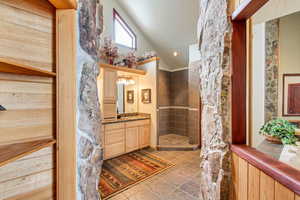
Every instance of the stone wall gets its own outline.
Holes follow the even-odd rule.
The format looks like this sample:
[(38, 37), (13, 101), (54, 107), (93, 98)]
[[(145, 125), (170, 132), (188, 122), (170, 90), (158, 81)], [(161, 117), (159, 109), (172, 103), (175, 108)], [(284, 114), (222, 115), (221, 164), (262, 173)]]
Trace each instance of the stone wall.
[(199, 47), (201, 56), (200, 67), (200, 90), (202, 105), (202, 140), (201, 163), (201, 188), (200, 197), (204, 200), (221, 200), (229, 199), (231, 181), (230, 177), (230, 153), (229, 144), (230, 140), (231, 114), (230, 98), (231, 78), (231, 58), (231, 28), (230, 19), (228, 15), (229, 0), (200, 0), (200, 13), (198, 25)]
[(99, 73), (99, 69), (97, 63), (99, 57), (98, 52), (100, 36), (103, 30), (103, 9), (99, 0), (79, 0), (78, 19), (79, 23), (78, 32), (78, 47), (77, 51), (78, 57), (78, 76), (77, 84), (78, 88), (78, 112), (77, 147), (77, 163), (78, 169), (77, 181), (78, 185), (77, 200), (97, 200), (101, 198), (98, 191), (98, 186), (103, 158), (103, 153), (101, 143), (101, 119), (100, 108), (97, 91), (97, 77)]
[(278, 93), (279, 59), (279, 18), (271, 21), (266, 22), (265, 31), (266, 36), (265, 39), (265, 122), (277, 118), (278, 114)]

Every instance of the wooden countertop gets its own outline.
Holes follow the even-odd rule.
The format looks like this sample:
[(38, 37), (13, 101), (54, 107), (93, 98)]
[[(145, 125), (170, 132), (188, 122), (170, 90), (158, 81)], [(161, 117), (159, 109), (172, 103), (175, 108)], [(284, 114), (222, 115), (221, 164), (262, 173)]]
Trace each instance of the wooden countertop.
[(118, 123), (132, 121), (143, 120), (152, 118), (150, 114), (139, 114), (137, 115), (122, 117), (119, 119), (114, 118), (112, 119), (104, 119), (102, 120), (102, 124), (105, 124)]

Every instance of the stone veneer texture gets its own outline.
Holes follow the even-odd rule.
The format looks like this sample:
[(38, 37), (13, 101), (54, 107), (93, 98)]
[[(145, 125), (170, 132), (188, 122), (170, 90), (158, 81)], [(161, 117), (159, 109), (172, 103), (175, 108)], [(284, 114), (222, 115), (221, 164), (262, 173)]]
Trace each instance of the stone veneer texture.
[(77, 194), (77, 200), (97, 200), (101, 198), (98, 191), (98, 186), (103, 159), (103, 153), (101, 141), (101, 119), (100, 108), (97, 91), (97, 77), (99, 73), (99, 69), (97, 63), (99, 57), (98, 53), (100, 36), (103, 30), (103, 8), (99, 0), (79, 0), (78, 16), (79, 26), (79, 33), (77, 66), (78, 66), (77, 84), (78, 88), (78, 109), (77, 150), (77, 162), (78, 169), (77, 181), (78, 185)]
[(275, 118), (278, 116), (278, 79), (279, 73), (278, 75), (279, 67), (279, 18), (271, 21), (266, 22), (265, 31), (266, 36), (265, 39), (265, 122), (266, 122)]
[(199, 41), (201, 60), (199, 65), (200, 69), (200, 90), (202, 105), (202, 140), (201, 163), (200, 197), (204, 200), (225, 200), (229, 199), (231, 180), (231, 171), (230, 166), (231, 154), (229, 144), (231, 139), (230, 135), (231, 107), (230, 103), (231, 73), (231, 38), (232, 32), (230, 18), (228, 15), (229, 0), (200, 0), (200, 13), (198, 25)]

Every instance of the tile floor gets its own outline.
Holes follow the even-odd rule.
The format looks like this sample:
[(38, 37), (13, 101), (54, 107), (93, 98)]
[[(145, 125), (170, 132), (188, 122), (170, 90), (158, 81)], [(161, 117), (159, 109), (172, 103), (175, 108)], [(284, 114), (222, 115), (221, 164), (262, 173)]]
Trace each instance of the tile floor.
[(199, 182), (200, 176), (200, 151), (156, 151), (146, 150), (164, 159), (172, 162), (177, 165), (159, 174), (136, 185), (109, 199), (111, 200), (200, 200), (199, 195), (200, 186)]
[(189, 143), (189, 138), (187, 136), (183, 136), (174, 134), (168, 134), (160, 136), (159, 137), (159, 145), (164, 146), (174, 146), (179, 147), (183, 146), (186, 147), (191, 146), (195, 146), (190, 144)]

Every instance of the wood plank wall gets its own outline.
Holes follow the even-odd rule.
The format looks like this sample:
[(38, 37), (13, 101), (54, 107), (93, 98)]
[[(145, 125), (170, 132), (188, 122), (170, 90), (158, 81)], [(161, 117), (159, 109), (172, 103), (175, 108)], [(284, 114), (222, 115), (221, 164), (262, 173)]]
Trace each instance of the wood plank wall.
[(46, 138), (54, 138), (55, 122), (55, 104), (55, 90), (54, 80), (50, 78), (33, 77), (0, 73), (0, 103), (8, 110), (0, 113), (0, 145), (16, 143)]
[(36, 4), (36, 0), (25, 1), (17, 0), (0, 0), (0, 44), (0, 57), (10, 59), (20, 63), (50, 71), (55, 72), (55, 50), (55, 8), (53, 8), (47, 0), (37, 0), (41, 3)]
[[(17, 143), (27, 141), (48, 138), (55, 138), (56, 116), (55, 110), (56, 108), (56, 80), (52, 78), (19, 75), (0, 73), (0, 103), (8, 110), (0, 113), (0, 145)], [(8, 59), (23, 64), (25, 64), (45, 70), (55, 72), (55, 8), (46, 0), (0, 0), (0, 57)], [(56, 152), (50, 147), (13, 162), (0, 168), (0, 200), (7, 199), (11, 200), (18, 199), (26, 200), (45, 199), (54, 199), (55, 158)]]
[(233, 153), (233, 159), (232, 163), (233, 171), (233, 199), (236, 200), (296, 200), (300, 200), (300, 196), (296, 194), (260, 170), (253, 166), (243, 159), (238, 156), (237, 154)]
[[(11, 200), (15, 199), (30, 200), (34, 199), (36, 195), (40, 195), (42, 189), (46, 194), (43, 194), (48, 197), (43, 199), (54, 199), (54, 192), (51, 190), (54, 186), (54, 179), (55, 175), (54, 171), (55, 165), (55, 159), (53, 155), (53, 147), (48, 147), (16, 161), (6, 165), (0, 168), (0, 200), (7, 199)], [(45, 188), (49, 188), (46, 191)]]

